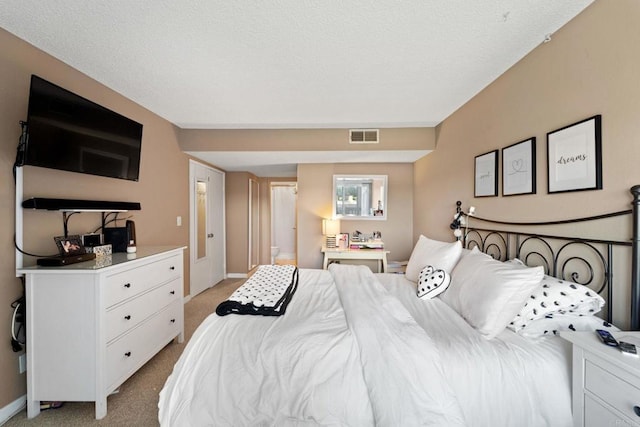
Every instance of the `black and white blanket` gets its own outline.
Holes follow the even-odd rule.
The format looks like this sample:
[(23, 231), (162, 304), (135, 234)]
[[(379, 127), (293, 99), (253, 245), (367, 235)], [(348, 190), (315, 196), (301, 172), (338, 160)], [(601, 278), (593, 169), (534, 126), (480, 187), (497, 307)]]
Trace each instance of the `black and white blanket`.
[(261, 265), (251, 277), (231, 295), (229, 299), (220, 303), (216, 309), (218, 315), (223, 316), (231, 313), (273, 316), (283, 315), (290, 300), (297, 289), (298, 281), (298, 270), (296, 266), (290, 265)]

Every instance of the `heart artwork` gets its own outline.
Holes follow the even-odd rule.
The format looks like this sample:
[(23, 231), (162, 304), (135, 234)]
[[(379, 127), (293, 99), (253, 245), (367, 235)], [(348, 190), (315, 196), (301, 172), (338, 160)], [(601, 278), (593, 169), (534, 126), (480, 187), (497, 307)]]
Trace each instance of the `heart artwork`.
[(419, 276), (417, 290), (417, 296), (421, 298), (429, 299), (433, 298), (443, 292), (449, 286), (451, 279), (448, 273), (443, 270), (435, 268), (431, 266), (427, 266), (420, 272)]
[(511, 167), (513, 172), (524, 172), (524, 163), (523, 159), (516, 159), (518, 160), (513, 160), (511, 163)]

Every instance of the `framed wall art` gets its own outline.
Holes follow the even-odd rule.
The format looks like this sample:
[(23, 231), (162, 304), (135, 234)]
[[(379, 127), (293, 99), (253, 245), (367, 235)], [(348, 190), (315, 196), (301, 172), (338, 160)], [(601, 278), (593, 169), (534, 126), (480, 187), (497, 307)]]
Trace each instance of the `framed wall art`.
[(547, 134), (548, 178), (548, 193), (554, 193), (602, 189), (601, 115), (597, 115), (554, 131)]
[(498, 183), (497, 179), (498, 173), (498, 150), (495, 150), (475, 157), (475, 176), (474, 193), (475, 197), (483, 197), (498, 196)]
[(527, 194), (536, 194), (536, 138), (532, 137), (509, 146), (502, 149), (502, 192), (503, 196)]

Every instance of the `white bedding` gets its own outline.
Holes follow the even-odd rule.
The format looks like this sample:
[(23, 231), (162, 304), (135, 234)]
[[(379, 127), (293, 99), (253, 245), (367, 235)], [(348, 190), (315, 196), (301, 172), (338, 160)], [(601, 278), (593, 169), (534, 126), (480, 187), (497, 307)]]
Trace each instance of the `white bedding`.
[(570, 347), (560, 338), (552, 337), (530, 340), (506, 330), (493, 340), (486, 340), (440, 299), (422, 300), (416, 297), (416, 285), (400, 275), (384, 274), (374, 275), (367, 269), (341, 266), (330, 271), (301, 269), (298, 288), (284, 316), (274, 317), (232, 315), (220, 317), (212, 313), (195, 332), (160, 394), (158, 419), (163, 426), (283, 426), (318, 425), (369, 426), (374, 425), (571, 426), (569, 371)]

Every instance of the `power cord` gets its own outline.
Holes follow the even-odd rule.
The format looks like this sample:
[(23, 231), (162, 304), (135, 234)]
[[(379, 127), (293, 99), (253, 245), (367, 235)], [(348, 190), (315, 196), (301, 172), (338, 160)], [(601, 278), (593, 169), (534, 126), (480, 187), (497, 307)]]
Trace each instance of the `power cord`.
[(13, 352), (18, 352), (22, 351), (25, 344), (24, 334), (25, 332), (25, 298), (22, 297), (12, 303), (11, 306), (14, 310), (13, 311), (11, 325), (11, 342)]
[(14, 233), (14, 246), (16, 250), (25, 255), (41, 258), (50, 257), (55, 257), (59, 255), (59, 253), (57, 253), (53, 255), (43, 255), (33, 254), (25, 251), (20, 248), (17, 243), (16, 236)]
[(16, 168), (24, 166), (26, 147), (27, 149), (28, 137), (28, 124), (24, 121), (20, 121), (21, 130), (21, 134), (19, 138), (16, 155), (16, 159), (13, 166), (13, 177), (15, 183), (16, 177)]

